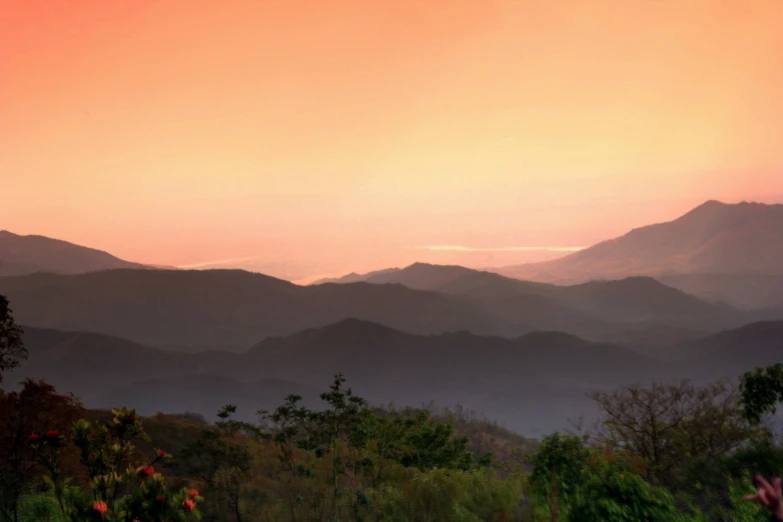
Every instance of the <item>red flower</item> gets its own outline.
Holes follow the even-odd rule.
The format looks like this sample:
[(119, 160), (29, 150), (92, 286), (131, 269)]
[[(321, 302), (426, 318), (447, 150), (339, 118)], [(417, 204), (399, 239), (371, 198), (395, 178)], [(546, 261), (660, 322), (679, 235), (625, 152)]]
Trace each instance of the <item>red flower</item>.
[(193, 498), (198, 497), (199, 494), (197, 490), (193, 489), (189, 489), (187, 492), (190, 497)]
[(194, 501), (190, 499), (186, 499), (182, 501), (182, 506), (185, 510), (189, 511), (193, 509), (195, 505)]
[(136, 415), (127, 415), (126, 418), (127, 418), (129, 422), (135, 422), (136, 418)]
[(165, 496), (161, 495), (160, 495), (156, 497), (156, 499), (157, 501), (162, 503), (165, 502)]
[(163, 482), (159, 482), (158, 481), (157, 486), (159, 489), (163, 489), (164, 485)]
[(48, 430), (46, 434), (47, 437), (50, 438), (56, 438), (60, 436), (60, 432), (57, 430), (53, 430)]
[(167, 452), (163, 450), (160, 450), (159, 453), (159, 457), (163, 458), (164, 457), (167, 455)]
[(154, 474), (154, 468), (151, 466), (144, 466), (140, 472), (141, 475), (146, 477), (150, 476)]
[(105, 502), (101, 501), (95, 501), (93, 504), (93, 509), (98, 512), (101, 513), (105, 513), (107, 510), (107, 506)]
[(30, 442), (35, 442), (39, 440), (40, 438), (39, 434), (37, 433), (33, 433), (29, 435), (28, 440)]

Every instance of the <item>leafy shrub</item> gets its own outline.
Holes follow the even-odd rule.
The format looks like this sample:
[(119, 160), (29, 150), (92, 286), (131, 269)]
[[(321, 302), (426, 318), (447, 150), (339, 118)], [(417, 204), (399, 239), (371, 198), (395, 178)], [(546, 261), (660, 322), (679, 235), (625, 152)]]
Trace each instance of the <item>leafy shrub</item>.
[[(137, 453), (134, 440), (150, 441), (135, 411), (124, 408), (112, 410), (113, 418), (106, 423), (92, 422), (82, 419), (76, 422), (70, 441), (57, 430), (52, 429), (42, 433), (34, 432), (28, 436), (29, 444), (34, 451), (38, 462), (48, 473), (45, 479), (51, 490), (50, 494), (26, 499), (25, 512), (32, 515), (55, 517), (51, 509), (51, 498), (55, 499), (63, 519), (72, 522), (104, 521), (121, 522), (181, 522), (201, 516), (195, 506), (202, 500), (196, 490), (184, 488), (177, 492), (168, 491), (164, 477), (153, 467), (171, 460), (172, 456), (160, 449), (152, 460), (142, 460)], [(60, 466), (63, 447), (71, 442), (80, 453), (81, 461), (89, 482), (85, 487), (74, 485), (71, 477), (63, 478)]]

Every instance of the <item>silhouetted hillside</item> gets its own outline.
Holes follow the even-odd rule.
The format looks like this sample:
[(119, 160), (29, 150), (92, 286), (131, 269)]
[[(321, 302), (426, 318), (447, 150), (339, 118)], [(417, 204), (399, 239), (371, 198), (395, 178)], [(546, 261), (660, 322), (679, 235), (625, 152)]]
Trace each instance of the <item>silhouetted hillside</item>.
[(400, 285), (327, 285), (303, 287), (266, 276), (237, 270), (183, 271), (140, 270), (113, 270), (77, 275), (34, 274), (14, 277), (0, 277), (0, 291), (10, 299), (18, 322), (37, 327), (98, 332), (156, 346), (175, 345), (210, 347), (228, 344), (248, 346), (268, 336), (284, 335), (352, 317), (379, 322), (404, 331), (424, 333), (464, 330), (487, 334), (512, 335), (520, 333), (477, 305), (437, 293), (412, 290)]
[[(417, 406), (434, 401), (445, 406), (462, 403), (521, 430), (527, 426), (518, 409), (486, 399), (506, 389), (516, 389), (522, 383), (529, 387), (557, 390), (557, 401), (567, 398), (582, 406), (585, 390), (644, 379), (668, 371), (661, 362), (615, 345), (591, 343), (570, 335), (554, 332), (535, 332), (516, 339), (477, 336), (464, 332), (425, 336), (411, 335), (374, 323), (352, 319), (283, 337), (264, 340), (245, 354), (206, 352), (187, 354), (166, 351), (99, 334), (54, 331), (25, 327), (25, 340), (30, 352), (29, 361), (7, 379), (10, 386), (25, 376), (44, 378), (61, 389), (75, 392), (92, 408), (132, 402), (144, 413), (194, 411), (210, 416), (224, 403), (240, 403), (246, 408), (243, 415), (252, 417), (256, 409), (279, 403), (288, 392), (309, 392), (326, 387), (334, 373), (343, 372), (356, 392), (375, 403)], [(536, 423), (550, 428), (563, 422), (566, 417), (552, 415), (536, 419)], [(559, 412), (566, 406), (543, 398), (540, 403)], [(498, 407), (507, 414), (496, 417)]]
[(144, 265), (125, 261), (105, 252), (56, 239), (35, 235), (18, 235), (0, 229), (0, 275), (21, 275), (39, 272), (47, 272), (63, 274), (75, 274), (101, 270), (123, 268), (148, 268)]
[(695, 274), (663, 274), (657, 278), (664, 283), (710, 302), (724, 302), (736, 307), (747, 309), (760, 309), (776, 307), (783, 303), (783, 273), (777, 275), (755, 274), (726, 274), (699, 273)]
[(382, 275), (388, 273), (392, 273), (401, 269), (397, 268), (390, 268), (364, 274), (360, 274), (353, 272), (344, 276), (335, 278), (326, 278), (315, 281), (310, 284), (315, 285), (329, 283), (346, 283), (365, 282), (374, 277), (375, 276)]
[(534, 332), (515, 339), (479, 336), (464, 332), (435, 335), (412, 335), (372, 322), (350, 319), (282, 337), (265, 339), (244, 354), (219, 352), (175, 353), (99, 334), (56, 331), (25, 327), (25, 341), (31, 354), (29, 360), (6, 380), (10, 386), (25, 376), (47, 379), (60, 389), (76, 392), (91, 408), (132, 403), (145, 413), (194, 411), (210, 417), (225, 403), (240, 404), (243, 418), (251, 419), (257, 409), (277, 405), (287, 393), (296, 393), (314, 401), (336, 372), (343, 372), (356, 392), (374, 403), (418, 406), (432, 402), (447, 406), (458, 403), (502, 422), (530, 436), (567, 427), (566, 418), (594, 413), (586, 392), (625, 384), (687, 377), (707, 381), (724, 376), (735, 377), (755, 367), (783, 360), (783, 321), (759, 323), (648, 352), (675, 359), (671, 364), (614, 344), (594, 343), (560, 332)]
[(654, 356), (659, 355), (668, 347), (680, 343), (695, 340), (707, 336), (709, 332), (695, 330), (660, 324), (654, 323), (644, 327), (608, 333), (601, 338), (602, 341), (619, 344)]
[(601, 374), (603, 380), (614, 380), (647, 374), (654, 362), (626, 349), (613, 345), (591, 343), (570, 335), (557, 332), (538, 332), (527, 334), (517, 339), (478, 336), (465, 332), (452, 333), (435, 336), (415, 336), (364, 321), (348, 320), (316, 330), (307, 331), (284, 338), (264, 341), (249, 351), (263, 367), (272, 367), (279, 378), (304, 382), (320, 382), (339, 370), (350, 378), (356, 388), (387, 401), (408, 393), (429, 393), (438, 390), (456, 394), (475, 394), (504, 380), (546, 380), (562, 378), (590, 379), (591, 373)]
[[(164, 351), (123, 339), (89, 332), (76, 332), (42, 329), (24, 326), (24, 341), (29, 353), (29, 358), (17, 373), (34, 378), (47, 378), (60, 389), (72, 391), (87, 401), (113, 387), (130, 385), (137, 381), (156, 378), (170, 378), (177, 375), (196, 374), (199, 370), (199, 362), (180, 353)], [(14, 375), (9, 379), (9, 383), (14, 383)], [(225, 354), (224, 360), (234, 354)]]
[(710, 375), (735, 375), (739, 371), (749, 371), (757, 367), (762, 367), (783, 362), (783, 321), (767, 321), (747, 325), (733, 330), (729, 330), (688, 342), (681, 343), (674, 346), (667, 353), (671, 358), (685, 362), (698, 373)]
[(620, 280), (608, 281), (594, 281), (572, 286), (558, 287), (552, 292), (576, 308), (589, 312), (597, 316), (618, 321), (654, 321), (680, 325), (709, 328), (717, 324), (723, 325), (740, 324), (745, 320), (744, 315), (726, 306), (719, 306), (708, 303), (674, 288), (669, 287), (650, 277), (631, 277)]
[(757, 203), (726, 204), (716, 201), (709, 201), (673, 221), (638, 228), (618, 238), (602, 242), (589, 248), (553, 261), (504, 268), (497, 271), (511, 277), (529, 280), (557, 282), (577, 282), (600, 278), (613, 279), (637, 275), (657, 275), (669, 273), (766, 274), (783, 274), (783, 205), (768, 205)]
[(333, 280), (336, 283), (350, 283), (359, 281), (377, 284), (400, 284), (410, 288), (421, 290), (430, 290), (453, 294), (462, 294), (485, 297), (496, 297), (526, 290), (536, 290), (549, 288), (553, 285), (528, 282), (506, 277), (490, 272), (476, 270), (460, 266), (450, 265), (436, 265), (424, 263), (415, 263), (403, 269), (395, 268), (377, 271), (362, 275), (352, 274)]
[(415, 289), (436, 291), (447, 294), (464, 297), (483, 306), (494, 314), (518, 327), (533, 330), (553, 330), (566, 331), (588, 337), (602, 337), (614, 332), (627, 331), (628, 327), (618, 328), (618, 323), (653, 324), (702, 331), (712, 331), (746, 323), (754, 318), (729, 307), (711, 304), (647, 277), (632, 277), (614, 281), (596, 281), (570, 286), (562, 286), (518, 280), (493, 273), (474, 270), (458, 266), (443, 266), (417, 263), (406, 268), (369, 276), (365, 279), (369, 283), (396, 283)]

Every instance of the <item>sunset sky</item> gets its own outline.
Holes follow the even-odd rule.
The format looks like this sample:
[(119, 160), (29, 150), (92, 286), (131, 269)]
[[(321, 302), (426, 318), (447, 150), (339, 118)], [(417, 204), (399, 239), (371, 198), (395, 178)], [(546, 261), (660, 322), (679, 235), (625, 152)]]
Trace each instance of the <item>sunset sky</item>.
[(521, 247), (579, 247), (623, 233), (634, 227), (674, 218), (706, 200), (783, 202), (783, 0), (0, 0), (0, 228), (23, 234), (42, 234), (106, 250), (129, 260), (175, 266), (262, 259), (305, 266), (300, 273), (364, 271), (414, 260), (454, 260), (476, 265), (523, 258)]

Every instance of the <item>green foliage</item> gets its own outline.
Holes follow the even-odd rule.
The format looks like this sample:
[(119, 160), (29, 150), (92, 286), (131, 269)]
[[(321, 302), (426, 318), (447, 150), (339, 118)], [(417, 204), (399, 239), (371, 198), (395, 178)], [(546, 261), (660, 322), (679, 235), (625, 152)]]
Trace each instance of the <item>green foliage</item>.
[[(362, 420), (354, 434), (353, 443), (371, 448), (379, 459), (388, 459), (408, 467), (413, 467), (423, 470), (439, 468), (454, 469), (469, 469), (473, 462), (473, 455), (467, 448), (470, 438), (456, 436), (454, 425), (433, 420), (427, 411), (417, 411), (412, 414), (390, 412), (386, 414), (379, 414), (371, 410), (365, 410), (362, 414)], [(492, 458), (484, 456), (484, 464)]]
[(601, 452), (585, 445), (585, 438), (556, 434), (543, 438), (540, 450), (528, 460), (534, 467), (529, 479), (534, 511), (537, 517), (567, 520), (573, 522), (643, 522), (688, 520), (688, 515), (679, 513), (670, 494), (663, 488), (653, 486), (638, 473), (624, 455), (608, 451)]
[(533, 494), (539, 504), (546, 504), (549, 510), (567, 511), (567, 507), (575, 502), (578, 502), (589, 473), (588, 465), (593, 453), (586, 447), (583, 438), (556, 433), (543, 438), (539, 451), (528, 460), (533, 467), (530, 479)]
[(69, 522), (66, 514), (62, 511), (54, 494), (50, 493), (43, 493), (27, 495), (21, 498), (19, 507), (18, 522)]
[(747, 476), (740, 478), (733, 478), (728, 480), (728, 490), (730, 501), (730, 507), (719, 509), (710, 520), (722, 520), (734, 522), (768, 522), (770, 518), (770, 514), (762, 505), (744, 500), (743, 496), (755, 493), (755, 488)]
[(185, 447), (182, 454), (185, 464), (186, 473), (200, 481), (204, 486), (208, 497), (212, 499), (210, 510), (233, 513), (237, 520), (242, 520), (242, 497), (251, 476), (251, 465), (252, 461), (249, 447), (238, 438), (247, 433), (257, 436), (260, 434), (260, 430), (248, 424), (235, 421), (231, 418), (237, 409), (230, 405), (223, 408), (217, 415), (221, 420), (215, 426), (202, 429), (197, 439)]
[[(163, 464), (171, 459), (171, 455), (159, 449), (153, 459), (134, 463), (135, 440), (150, 441), (135, 410), (123, 408), (112, 410), (113, 418), (104, 423), (79, 420), (75, 424), (71, 441), (80, 454), (80, 462), (87, 476), (87, 485), (75, 486), (71, 477), (63, 477), (61, 469), (62, 452), (68, 442), (67, 438), (57, 430), (30, 434), (29, 441), (38, 462), (48, 473), (45, 479), (65, 519), (71, 522), (99, 521), (130, 522), (143, 519), (158, 522), (180, 522), (201, 516), (195, 506), (202, 500), (197, 491), (184, 489), (173, 493), (166, 488), (163, 476), (155, 471), (154, 465)], [(47, 504), (34, 501), (30, 509), (42, 510)]]
[(765, 368), (758, 368), (754, 371), (745, 373), (741, 381), (741, 396), (742, 412), (745, 417), (754, 424), (758, 424), (765, 413), (776, 413), (776, 403), (783, 401), (783, 364), (779, 363)]
[[(299, 522), (504, 522), (553, 521), (587, 522), (740, 521), (767, 520), (764, 508), (741, 499), (751, 491), (747, 469), (774, 476), (783, 468), (783, 450), (742, 419), (729, 388), (719, 385), (698, 388), (687, 383), (665, 388), (626, 388), (600, 397), (611, 411), (598, 437), (551, 434), (535, 445), (525, 438), (508, 438), (501, 454), (513, 455), (515, 445), (529, 453), (519, 467), (494, 458), (494, 451), (482, 451), (477, 459), (469, 448), (483, 448), (463, 434), (469, 432), (491, 441), (485, 434), (503, 435), (501, 428), (487, 424), (471, 425), (463, 413), (434, 414), (428, 410), (371, 409), (345, 385), (345, 379), (339, 373), (322, 397), (325, 406), (317, 411), (302, 406), (301, 397), (291, 395), (273, 412), (261, 412), (262, 424), (235, 421), (236, 407), (229, 405), (220, 410), (216, 424), (160, 415), (143, 421), (134, 410), (121, 409), (72, 422), (72, 431), (52, 422), (53, 406), (70, 404), (47, 398), (54, 390), (29, 382), (26, 396), (0, 395), (0, 413), (10, 411), (14, 431), (22, 430), (20, 463), (32, 459), (34, 465), (14, 494), (16, 508), (2, 522), (50, 521), (180, 522), (201, 516), (208, 522), (286, 521)], [(175, 464), (170, 455), (150, 445), (148, 426), (177, 448), (181, 458)], [(157, 469), (170, 465), (175, 472), (166, 480)], [(203, 498), (187, 483), (204, 492)]]
[(370, 501), (378, 506), (375, 512), (365, 520), (371, 521), (398, 522), (429, 522), (444, 521), (477, 522), (497, 520), (514, 521), (523, 520), (523, 514), (519, 503), (522, 493), (522, 479), (516, 475), (502, 478), (490, 469), (461, 470), (447, 469), (436, 469), (424, 471), (409, 467), (403, 479), (384, 486), (375, 492)]
[(581, 494), (577, 497), (573, 507), (569, 512), (568, 521), (573, 522), (670, 522), (676, 520), (685, 520), (689, 517), (677, 511), (672, 497), (665, 489), (653, 486), (633, 471), (631, 467), (621, 461), (613, 461), (600, 457), (591, 466), (585, 482), (581, 487)]
[(730, 495), (730, 487), (733, 482), (746, 480), (749, 474), (748, 469), (766, 476), (778, 476), (783, 468), (783, 449), (769, 440), (755, 440), (731, 454), (717, 459), (709, 459), (703, 458), (691, 459), (682, 466), (685, 478), (683, 486), (673, 491), (676, 499), (682, 503), (695, 506), (710, 519), (718, 517), (732, 506), (732, 499)]

